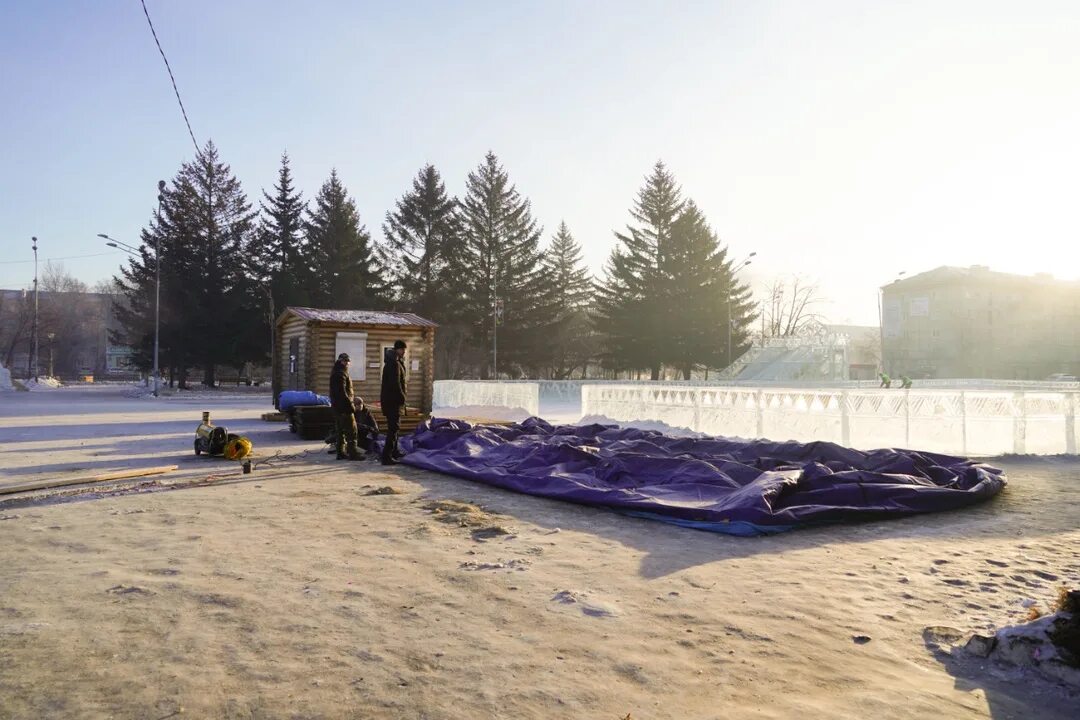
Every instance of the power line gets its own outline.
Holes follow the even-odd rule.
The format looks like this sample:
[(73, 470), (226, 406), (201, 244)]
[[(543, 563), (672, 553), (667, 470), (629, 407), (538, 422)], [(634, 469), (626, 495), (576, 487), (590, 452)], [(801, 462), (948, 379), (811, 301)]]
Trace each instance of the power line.
[(165, 64), (188, 131), (196, 150), (197, 155), (201, 153), (199, 145), (196, 140), (194, 135), (185, 109), (170, 65), (160, 43), (150, 17), (147, 10), (145, 0), (141, 0), (142, 7), (158, 49)]
[[(119, 254), (120, 250), (100, 253), (83, 255), (48, 258), (43, 258), (44, 262), (74, 259), (81, 259)], [(0, 265), (25, 264), (33, 263), (35, 260), (24, 260), (20, 261), (0, 261)]]

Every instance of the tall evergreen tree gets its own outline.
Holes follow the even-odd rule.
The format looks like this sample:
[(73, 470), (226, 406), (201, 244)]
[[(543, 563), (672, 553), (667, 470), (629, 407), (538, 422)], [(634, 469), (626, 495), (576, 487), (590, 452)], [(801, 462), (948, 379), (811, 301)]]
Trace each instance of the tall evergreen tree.
[(310, 271), (303, 217), (306, 207), (301, 192), (295, 189), (287, 153), (282, 153), (278, 180), (271, 195), (263, 190), (263, 199), (260, 203), (261, 217), (259, 229), (253, 236), (248, 252), (253, 277), (268, 288), (274, 308), (279, 312), (287, 306), (308, 304), (306, 291), (310, 283)]
[(361, 225), (354, 200), (350, 198), (336, 171), (332, 170), (330, 177), (322, 186), (314, 201), (314, 207), (309, 208), (305, 229), (312, 260), (313, 271), (308, 290), (311, 303), (319, 307), (338, 309), (368, 309), (388, 305), (387, 290), (381, 279), (381, 272), (374, 254), (371, 239), (366, 227)]
[(749, 288), (736, 282), (726, 247), (722, 246), (701, 211), (692, 201), (688, 201), (676, 223), (673, 235), (677, 249), (672, 261), (672, 277), (676, 280), (672, 295), (677, 312), (670, 328), (674, 338), (668, 346), (673, 351), (667, 360), (678, 369), (687, 381), (695, 367), (716, 368), (726, 367), (743, 351), (748, 336), (746, 329), (751, 320), (752, 304), (748, 302)]
[(126, 299), (116, 310), (130, 344), (143, 349), (140, 354), (146, 363), (153, 333), (154, 261), (161, 259), (161, 330), (162, 366), (175, 369), (184, 385), (189, 366), (202, 367), (204, 384), (214, 386), (216, 364), (237, 366), (263, 351), (257, 333), (261, 324), (251, 322), (260, 310), (241, 259), (254, 223), (252, 209), (230, 168), (221, 161), (211, 140), (193, 161), (184, 164), (163, 195), (164, 199), (147, 228), (142, 231), (140, 257), (132, 259), (117, 280)]
[(743, 348), (752, 306), (747, 301), (749, 289), (734, 282), (731, 262), (697, 205), (683, 198), (674, 177), (658, 162), (640, 192), (631, 216), (641, 224), (616, 235), (620, 241), (608, 262), (605, 280), (598, 292), (597, 327), (603, 332), (604, 363), (615, 370), (649, 368), (653, 380), (657, 380), (664, 365), (675, 366), (687, 380), (696, 366), (713, 367), (729, 365), (736, 353), (728, 355), (727, 326), (732, 323), (732, 350)]
[(594, 283), (583, 262), (581, 246), (573, 237), (565, 222), (561, 222), (542, 259), (542, 273), (546, 289), (547, 309), (551, 318), (550, 332), (546, 334), (546, 353), (549, 376), (555, 379), (567, 379), (578, 369), (584, 370), (595, 352), (595, 340), (589, 320), (589, 309), (592, 302)]
[(658, 161), (639, 193), (631, 215), (640, 225), (627, 227), (627, 233), (614, 233), (619, 241), (605, 268), (605, 280), (597, 291), (597, 327), (603, 334), (603, 358), (606, 365), (616, 370), (649, 369), (653, 380), (659, 380), (662, 365), (672, 351), (667, 345), (672, 337), (669, 331), (675, 309), (671, 300), (673, 281), (669, 269), (674, 255), (673, 230), (685, 203), (674, 176)]
[[(539, 367), (538, 352), (544, 341), (541, 330), (548, 321), (544, 311), (539, 243), (542, 230), (532, 216), (529, 201), (521, 197), (494, 153), (489, 151), (484, 160), (467, 178), (467, 194), (460, 204), (463, 239), (461, 276), (465, 284), (462, 302), (463, 317), (472, 330), (473, 346), (481, 349), (476, 359), (485, 377), (492, 377), (496, 373), (494, 340), (498, 340), (498, 366), (504, 370), (515, 365), (526, 368)], [(501, 325), (494, 329), (496, 302), (501, 303)]]
[(400, 305), (405, 309), (441, 323), (449, 319), (460, 289), (456, 271), (458, 265), (461, 240), (461, 224), (456, 212), (457, 200), (447, 196), (444, 184), (436, 168), (429, 164), (420, 170), (413, 182), (412, 189), (398, 200), (394, 210), (387, 212), (383, 228), (385, 240), (386, 264)]

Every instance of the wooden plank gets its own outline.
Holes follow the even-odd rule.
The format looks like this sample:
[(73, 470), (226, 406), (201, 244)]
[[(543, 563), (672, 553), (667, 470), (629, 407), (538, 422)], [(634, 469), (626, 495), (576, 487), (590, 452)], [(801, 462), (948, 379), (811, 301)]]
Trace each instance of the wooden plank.
[(7, 494), (26, 491), (79, 484), (104, 482), (114, 480), (134, 478), (167, 473), (178, 469), (178, 465), (171, 465), (111, 472), (92, 476), (85, 476), (59, 479), (53, 478), (10, 485), (0, 486), (0, 494)]

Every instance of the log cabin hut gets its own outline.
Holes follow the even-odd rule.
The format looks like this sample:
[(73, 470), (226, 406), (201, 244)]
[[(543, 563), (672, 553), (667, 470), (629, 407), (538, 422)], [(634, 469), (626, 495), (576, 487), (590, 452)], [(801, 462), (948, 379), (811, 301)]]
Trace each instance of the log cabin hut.
[[(376, 411), (379, 401), (384, 352), (399, 338), (407, 343), (405, 362), (408, 374), (408, 416), (402, 418), (402, 430), (411, 429), (431, 413), (433, 396), (435, 323), (410, 313), (361, 310), (333, 310), (289, 306), (276, 320), (272, 380), (274, 404), (283, 390), (311, 390), (321, 395), (328, 394), (330, 373), (338, 355), (345, 351), (351, 358), (350, 371), (355, 393)], [(380, 412), (373, 413), (385, 431), (385, 421)]]

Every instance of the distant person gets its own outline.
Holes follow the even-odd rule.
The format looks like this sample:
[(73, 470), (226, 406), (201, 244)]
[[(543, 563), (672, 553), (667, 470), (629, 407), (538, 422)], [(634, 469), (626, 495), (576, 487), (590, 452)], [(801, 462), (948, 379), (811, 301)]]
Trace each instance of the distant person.
[(879, 373), (880, 383), (880, 388), (891, 388), (891, 379), (888, 374), (883, 372)]
[(407, 413), (406, 400), (406, 370), (404, 357), (407, 346), (405, 342), (399, 339), (394, 342), (393, 348), (387, 348), (385, 353), (380, 398), (382, 411), (387, 421), (387, 431), (381, 459), (383, 465), (397, 465), (402, 455), (398, 445), (398, 438), (400, 430), (400, 417)]
[(901, 378), (901, 389), (910, 389), (912, 386), (912, 379), (904, 374)]
[(348, 353), (341, 353), (335, 363), (330, 376), (329, 389), (331, 405), (335, 421), (335, 446), (337, 459), (361, 460), (365, 457), (359, 453), (357, 447), (357, 428), (354, 412), (354, 393), (351, 378), (348, 371), (351, 361)]

